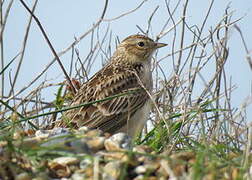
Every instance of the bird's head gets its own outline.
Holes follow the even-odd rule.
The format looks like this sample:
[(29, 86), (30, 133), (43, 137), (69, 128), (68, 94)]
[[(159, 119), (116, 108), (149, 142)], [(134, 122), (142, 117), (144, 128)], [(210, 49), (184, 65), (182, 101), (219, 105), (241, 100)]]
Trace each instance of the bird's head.
[(141, 62), (148, 61), (155, 50), (162, 47), (166, 46), (168, 44), (160, 43), (156, 42), (149, 38), (149, 37), (142, 35), (132, 35), (128, 37), (121, 42), (116, 51), (117, 54), (120, 54), (127, 57), (128, 60), (134, 62)]

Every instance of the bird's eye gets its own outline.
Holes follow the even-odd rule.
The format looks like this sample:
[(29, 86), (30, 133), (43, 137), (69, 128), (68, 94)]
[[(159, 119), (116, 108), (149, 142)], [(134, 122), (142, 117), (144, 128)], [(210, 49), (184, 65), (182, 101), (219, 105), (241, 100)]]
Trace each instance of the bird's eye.
[(142, 47), (146, 44), (145, 43), (141, 41), (142, 42), (138, 42), (138, 46)]

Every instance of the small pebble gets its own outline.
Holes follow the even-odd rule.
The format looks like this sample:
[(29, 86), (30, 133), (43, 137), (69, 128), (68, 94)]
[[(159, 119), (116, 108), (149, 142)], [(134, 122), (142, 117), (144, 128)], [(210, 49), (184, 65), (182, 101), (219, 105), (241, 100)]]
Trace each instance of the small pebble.
[(30, 175), (28, 173), (24, 172), (25, 173), (18, 174), (15, 178), (15, 180), (32, 180), (32, 179)]
[(131, 146), (131, 138), (127, 135), (124, 133), (117, 133), (105, 140), (104, 144), (107, 151), (115, 151), (130, 150)]

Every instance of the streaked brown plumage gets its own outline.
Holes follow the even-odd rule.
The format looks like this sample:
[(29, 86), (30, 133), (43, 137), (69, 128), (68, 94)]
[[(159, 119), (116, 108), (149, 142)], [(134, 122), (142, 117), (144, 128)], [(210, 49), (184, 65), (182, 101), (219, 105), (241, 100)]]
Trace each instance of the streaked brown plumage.
[[(106, 101), (101, 102), (68, 111), (64, 114), (64, 118), (66, 118), (76, 127), (86, 126), (94, 128), (98, 128), (106, 132), (113, 133), (120, 131), (127, 132), (131, 137), (137, 134), (143, 127), (148, 117), (150, 110), (149, 97), (145, 90), (152, 92), (151, 61), (151, 54), (158, 48), (165, 46), (166, 44), (154, 42), (152, 39), (142, 35), (133, 35), (128, 37), (120, 43), (108, 64), (99, 71), (89, 80), (80, 87), (71, 104), (71, 106), (103, 99), (110, 96), (131, 91), (135, 91), (133, 93)], [(58, 124), (58, 126), (67, 126), (63, 121)]]

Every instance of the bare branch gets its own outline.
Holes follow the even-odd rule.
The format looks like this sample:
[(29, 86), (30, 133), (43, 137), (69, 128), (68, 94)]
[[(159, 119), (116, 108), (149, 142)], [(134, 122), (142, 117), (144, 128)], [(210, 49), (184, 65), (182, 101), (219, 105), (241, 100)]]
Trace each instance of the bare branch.
[(54, 48), (47, 35), (39, 20), (28, 7), (24, 1), (22, 0), (20, 0), (20, 1), (25, 8), (31, 15), (34, 19), (38, 25), (42, 33), (50, 48), (59, 64), (69, 84), (72, 88), (74, 93), (76, 93), (75, 87), (73, 85), (70, 78), (67, 73), (59, 57)]

